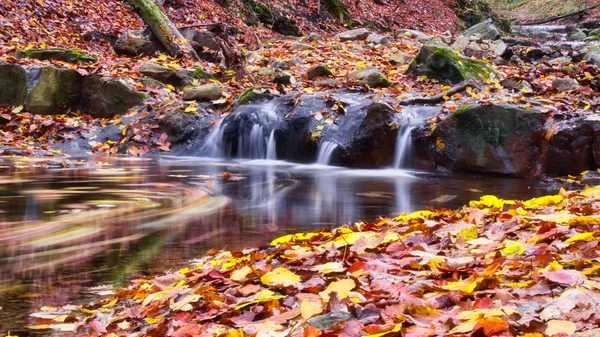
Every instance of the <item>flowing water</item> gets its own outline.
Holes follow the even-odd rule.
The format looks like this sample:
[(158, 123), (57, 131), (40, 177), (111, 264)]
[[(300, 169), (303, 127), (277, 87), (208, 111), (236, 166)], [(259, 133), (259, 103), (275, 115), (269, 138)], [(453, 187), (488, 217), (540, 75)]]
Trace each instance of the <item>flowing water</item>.
[(331, 158), (334, 152), (338, 146), (338, 144), (332, 141), (324, 141), (319, 145), (319, 149), (316, 163), (322, 165), (329, 165), (331, 161)]
[[(530, 181), (463, 175), (438, 175), (400, 170), (356, 170), (272, 161), (228, 162), (191, 158), (122, 159), (93, 157), (77, 168), (48, 170), (41, 162), (30, 160), (0, 161), (0, 337), (10, 330), (13, 336), (35, 335), (26, 329), (29, 314), (42, 306), (87, 303), (114, 287), (126, 285), (133, 278), (145, 277), (183, 266), (212, 248), (231, 250), (264, 245), (277, 236), (362, 220), (372, 221), (381, 216), (390, 216), (430, 207), (456, 208), (485, 194), (494, 194), (504, 198), (528, 198), (557, 190), (555, 186), (539, 185)], [(337, 145), (333, 143), (323, 145), (320, 162), (325, 165)]]

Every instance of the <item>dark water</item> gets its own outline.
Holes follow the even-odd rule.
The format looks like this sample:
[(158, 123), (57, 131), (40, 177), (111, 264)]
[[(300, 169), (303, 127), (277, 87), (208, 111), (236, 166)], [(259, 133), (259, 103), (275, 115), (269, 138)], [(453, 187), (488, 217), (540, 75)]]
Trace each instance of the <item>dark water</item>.
[[(209, 249), (233, 249), (264, 245), (274, 238), (285, 234), (316, 229), (352, 221), (369, 220), (427, 208), (456, 208), (485, 194), (493, 194), (503, 198), (529, 198), (557, 190), (555, 186), (522, 180), (462, 175), (442, 175), (394, 170), (353, 170), (262, 161), (241, 163), (210, 162), (197, 159), (120, 159), (92, 158), (78, 168), (46, 170), (40, 161), (3, 161), (0, 172), (0, 337), (10, 330), (12, 336), (34, 335), (27, 330), (28, 314), (42, 306), (54, 306), (91, 301), (109, 287), (92, 288), (104, 285), (116, 287), (127, 284), (131, 279), (151, 275), (183, 266)], [(96, 166), (97, 161), (104, 162), (101, 167)]]

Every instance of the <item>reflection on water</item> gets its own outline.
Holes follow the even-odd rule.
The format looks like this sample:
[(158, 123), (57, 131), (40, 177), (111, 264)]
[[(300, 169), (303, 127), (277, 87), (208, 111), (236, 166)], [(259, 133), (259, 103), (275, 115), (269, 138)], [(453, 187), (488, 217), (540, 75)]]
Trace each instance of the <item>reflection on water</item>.
[(234, 163), (213, 162), (197, 159), (166, 158), (147, 160), (92, 158), (90, 162), (110, 160), (99, 167), (94, 165), (68, 169), (47, 169), (43, 163), (34, 161), (13, 161), (1, 163), (0, 173), (0, 335), (8, 330), (17, 335), (27, 335), (27, 315), (40, 306), (87, 302), (108, 289), (102, 285), (120, 286), (132, 279), (179, 267), (211, 248), (230, 249), (264, 245), (276, 236), (354, 221), (368, 220), (431, 207), (455, 208), (484, 194), (494, 194), (506, 198), (529, 198), (546, 192), (551, 188), (520, 180), (459, 176), (444, 176), (396, 170), (350, 170), (320, 165), (298, 165), (266, 160)]

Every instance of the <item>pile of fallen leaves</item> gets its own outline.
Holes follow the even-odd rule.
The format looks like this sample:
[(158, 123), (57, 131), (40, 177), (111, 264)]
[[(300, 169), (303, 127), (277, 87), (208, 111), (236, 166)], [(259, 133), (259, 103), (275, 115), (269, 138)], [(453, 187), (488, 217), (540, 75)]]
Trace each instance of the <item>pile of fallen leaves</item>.
[(335, 229), (289, 235), (275, 239), (268, 248), (236, 251), (212, 251), (189, 267), (154, 278), (139, 280), (102, 301), (81, 307), (45, 308), (33, 314), (30, 328), (74, 331), (83, 335), (124, 336), (412, 336), (598, 336), (600, 315), (600, 186), (522, 201), (503, 200), (493, 196), (485, 196), (458, 210), (422, 211), (369, 223), (360, 222)]

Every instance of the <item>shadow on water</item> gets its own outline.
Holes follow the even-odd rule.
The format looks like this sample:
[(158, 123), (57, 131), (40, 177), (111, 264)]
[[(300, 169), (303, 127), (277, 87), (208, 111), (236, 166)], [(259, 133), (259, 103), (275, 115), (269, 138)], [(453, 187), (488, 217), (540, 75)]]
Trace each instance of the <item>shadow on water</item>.
[(3, 161), (0, 169), (0, 334), (10, 330), (13, 335), (23, 336), (33, 334), (27, 330), (28, 314), (40, 307), (87, 302), (135, 278), (144, 277), (183, 266), (209, 249), (234, 249), (264, 245), (277, 236), (361, 220), (372, 221), (381, 216), (390, 216), (425, 208), (456, 208), (485, 194), (494, 194), (504, 198), (530, 198), (556, 189), (527, 181), (463, 175), (437, 175), (399, 170), (353, 170), (323, 165), (302, 165), (270, 160), (225, 163), (194, 158), (123, 159), (89, 158), (89, 162), (109, 161), (100, 167), (93, 165), (67, 169), (48, 169), (40, 162), (25, 160)]

